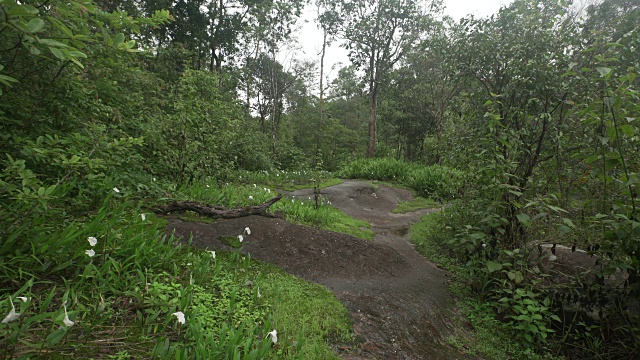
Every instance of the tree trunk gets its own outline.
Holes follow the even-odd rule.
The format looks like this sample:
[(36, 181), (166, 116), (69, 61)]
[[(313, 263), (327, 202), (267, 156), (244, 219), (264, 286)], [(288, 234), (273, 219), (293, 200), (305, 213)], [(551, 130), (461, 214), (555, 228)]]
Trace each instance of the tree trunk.
[(282, 198), (282, 194), (279, 194), (278, 196), (262, 204), (253, 206), (247, 206), (242, 208), (228, 209), (221, 207), (214, 206), (192, 201), (175, 201), (161, 207), (154, 211), (155, 213), (162, 214), (166, 214), (171, 212), (186, 211), (192, 211), (198, 213), (199, 215), (214, 218), (221, 218), (226, 219), (244, 217), (252, 215), (258, 215), (272, 217), (277, 217), (276, 215), (266, 214), (266, 211), (269, 207)]
[(378, 89), (376, 81), (375, 54), (374, 51), (370, 57), (369, 72), (370, 70), (369, 89), (370, 106), (369, 113), (369, 142), (367, 156), (368, 158), (372, 158), (375, 156), (375, 152), (377, 132), (377, 95)]
[(315, 164), (317, 168), (320, 152), (320, 141), (322, 132), (323, 118), (324, 113), (323, 112), (324, 89), (323, 85), (324, 67), (324, 59), (326, 50), (327, 40), (327, 30), (325, 29), (323, 33), (323, 42), (320, 63), (320, 76), (319, 89), (320, 93), (319, 100), (319, 121), (318, 128), (316, 132), (316, 139)]

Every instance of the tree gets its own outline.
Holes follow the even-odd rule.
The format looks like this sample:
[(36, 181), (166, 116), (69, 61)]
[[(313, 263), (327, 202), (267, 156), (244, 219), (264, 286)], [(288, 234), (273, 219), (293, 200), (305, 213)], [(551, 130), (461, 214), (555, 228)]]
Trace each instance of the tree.
[[(411, 47), (419, 37), (425, 18), (423, 11), (416, 0), (349, 0), (338, 2), (323, 0), (320, 2), (326, 10), (339, 18), (339, 36), (345, 39), (344, 47), (349, 50), (349, 56), (352, 62), (359, 68), (364, 70), (368, 80), (369, 102), (369, 143), (367, 153), (367, 157), (374, 157), (377, 138), (377, 111), (380, 86), (383, 78), (404, 55), (407, 49)], [(320, 17), (322, 22), (333, 16)], [(432, 5), (431, 9), (438, 9)]]

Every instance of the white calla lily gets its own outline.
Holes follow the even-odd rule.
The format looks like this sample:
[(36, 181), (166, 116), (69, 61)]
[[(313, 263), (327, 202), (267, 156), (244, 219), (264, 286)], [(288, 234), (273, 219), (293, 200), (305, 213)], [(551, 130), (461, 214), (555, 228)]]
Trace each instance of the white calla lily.
[(184, 313), (181, 311), (179, 311), (172, 314), (172, 315), (177, 317), (178, 322), (181, 324), (185, 324), (186, 321)]

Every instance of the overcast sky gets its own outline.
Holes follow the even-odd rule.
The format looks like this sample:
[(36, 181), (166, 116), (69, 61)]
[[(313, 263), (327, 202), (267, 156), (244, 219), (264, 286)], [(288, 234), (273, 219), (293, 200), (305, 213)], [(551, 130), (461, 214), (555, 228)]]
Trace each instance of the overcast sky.
[[(315, 60), (319, 63), (322, 43), (322, 34), (318, 29), (315, 20), (317, 11), (314, 5), (308, 5), (295, 33), (301, 46), (299, 49), (293, 50), (283, 49), (280, 55), (280, 60), (286, 67), (292, 58)], [(443, 0), (446, 7), (444, 13), (452, 17), (457, 20), (468, 14), (472, 14), (478, 17), (483, 17), (496, 13), (501, 6), (510, 3), (510, 0)], [(336, 76), (341, 63), (346, 66), (349, 63), (346, 51), (338, 46), (338, 44), (334, 44), (328, 50), (325, 59), (325, 72), (331, 79)], [(331, 70), (334, 65), (335, 69)]]

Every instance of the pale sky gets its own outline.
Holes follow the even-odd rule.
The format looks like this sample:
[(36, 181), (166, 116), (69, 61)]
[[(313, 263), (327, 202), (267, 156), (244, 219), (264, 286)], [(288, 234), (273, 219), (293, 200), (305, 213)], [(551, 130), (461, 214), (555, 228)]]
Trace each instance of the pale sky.
[[(318, 29), (315, 20), (317, 11), (315, 5), (308, 5), (301, 19), (298, 23), (298, 29), (294, 32), (297, 35), (300, 48), (296, 49), (283, 49), (279, 57), (281, 62), (287, 67), (287, 62), (294, 58), (314, 60), (319, 64), (320, 58), (320, 52), (322, 44), (322, 34)], [(501, 6), (510, 3), (510, 0), (444, 0), (445, 8), (444, 13), (457, 20), (468, 14), (472, 14), (478, 17), (485, 17), (497, 12)], [(341, 62), (344, 66), (349, 64), (346, 50), (339, 47), (339, 43), (334, 43), (328, 50), (325, 59), (325, 72), (331, 79), (336, 77)], [(331, 69), (335, 64), (335, 70)]]

